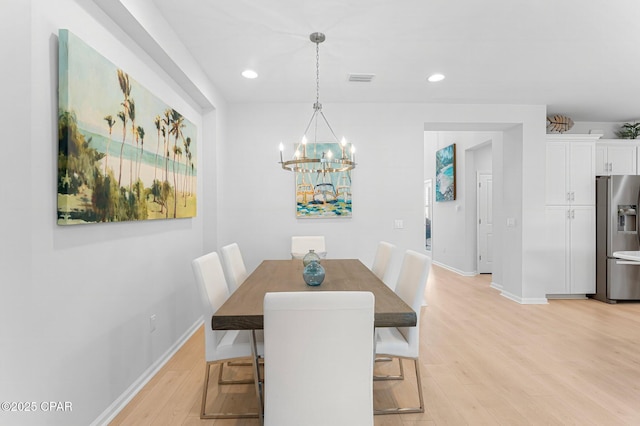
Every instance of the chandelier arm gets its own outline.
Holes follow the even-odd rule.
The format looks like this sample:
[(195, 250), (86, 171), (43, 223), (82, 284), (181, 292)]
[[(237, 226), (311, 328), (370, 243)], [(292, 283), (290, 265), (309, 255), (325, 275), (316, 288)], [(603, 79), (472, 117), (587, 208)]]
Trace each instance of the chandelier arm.
[[(307, 126), (306, 127), (304, 132), (303, 134), (305, 137), (310, 127), (317, 115), (318, 111), (319, 110), (315, 109)], [(299, 142), (296, 148), (296, 150), (300, 149), (300, 147), (302, 144), (302, 142)], [(306, 158), (306, 149), (304, 155)]]
[(317, 115), (319, 110), (318, 109), (314, 109), (314, 111), (308, 124), (305, 129), (304, 133), (305, 137), (310, 127), (313, 122), (314, 118), (316, 118)]
[(320, 111), (320, 114), (324, 120), (324, 121), (331, 132), (336, 142), (340, 143), (339, 139), (338, 138), (332, 128), (322, 111)]

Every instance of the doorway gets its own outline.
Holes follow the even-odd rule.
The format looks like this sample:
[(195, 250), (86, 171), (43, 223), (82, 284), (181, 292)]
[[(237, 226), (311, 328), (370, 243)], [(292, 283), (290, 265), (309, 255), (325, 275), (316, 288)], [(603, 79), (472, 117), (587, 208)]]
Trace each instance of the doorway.
[(425, 218), (424, 222), (425, 226), (425, 249), (430, 252), (432, 249), (431, 240), (432, 211), (433, 189), (433, 183), (432, 179), (426, 179), (424, 182), (425, 208), (424, 212)]
[(492, 207), (493, 185), (493, 180), (491, 172), (477, 172), (477, 215), (478, 219), (477, 230), (477, 240), (478, 244), (477, 251), (478, 255), (477, 266), (478, 273), (492, 273), (493, 261), (493, 211)]

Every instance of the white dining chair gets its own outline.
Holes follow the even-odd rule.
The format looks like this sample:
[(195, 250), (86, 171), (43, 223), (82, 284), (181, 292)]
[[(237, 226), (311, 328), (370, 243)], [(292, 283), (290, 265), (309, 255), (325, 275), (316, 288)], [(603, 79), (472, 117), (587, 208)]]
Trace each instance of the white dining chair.
[(242, 256), (240, 249), (237, 243), (232, 243), (221, 248), (221, 252), (225, 270), (227, 274), (227, 282), (230, 293), (233, 293), (246, 279), (248, 275)]
[(265, 376), (265, 403), (264, 426), (368, 426), (373, 425), (373, 393), (374, 296), (372, 292), (346, 291), (316, 291), (312, 292), (289, 292), (267, 293), (264, 300)]
[(321, 258), (326, 258), (325, 236), (292, 236), (291, 241), (291, 253), (292, 259), (302, 259), (310, 250), (314, 250), (317, 255)]
[[(212, 316), (230, 295), (219, 256), (215, 251), (192, 260), (192, 266), (201, 297), (203, 316), (205, 320), (205, 358), (206, 364), (200, 417), (204, 419), (231, 418), (253, 418), (258, 417), (258, 413), (205, 413), (206, 406), (210, 372), (212, 364), (220, 363), (219, 385), (255, 383), (251, 380), (229, 381), (222, 380), (222, 365), (228, 361), (251, 357), (252, 353), (250, 339), (254, 337), (250, 331), (230, 330), (212, 330), (209, 324)], [(263, 354), (263, 342), (259, 333), (257, 344), (258, 355)]]
[(384, 241), (380, 241), (378, 245), (372, 265), (371, 270), (378, 278), (384, 282), (390, 261), (394, 250), (396, 246), (390, 243)]
[(376, 347), (375, 351), (377, 356), (400, 358), (400, 365), (401, 371), (399, 376), (375, 376), (376, 380), (404, 379), (404, 373), (402, 367), (402, 359), (409, 359), (414, 361), (419, 402), (419, 407), (398, 407), (383, 409), (375, 409), (374, 414), (411, 413), (424, 412), (424, 405), (419, 366), (419, 331), (421, 306), (431, 264), (430, 258), (425, 255), (408, 249), (404, 255), (395, 290), (396, 294), (416, 312), (417, 321), (415, 327), (404, 327), (400, 328), (388, 327), (382, 327), (376, 328)]

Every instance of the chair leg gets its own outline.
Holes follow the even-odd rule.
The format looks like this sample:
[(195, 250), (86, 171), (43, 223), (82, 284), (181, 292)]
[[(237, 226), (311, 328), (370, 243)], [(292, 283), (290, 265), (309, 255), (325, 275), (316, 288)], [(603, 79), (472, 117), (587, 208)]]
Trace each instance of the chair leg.
[(238, 362), (233, 364), (230, 362), (224, 363), (224, 362), (220, 364), (220, 369), (218, 379), (218, 384), (221, 385), (244, 384), (254, 384), (254, 379), (230, 380), (223, 380), (223, 368), (226, 363), (228, 366), (235, 365), (247, 365), (249, 366), (253, 364), (246, 362)]
[(205, 413), (210, 372), (210, 368), (213, 362), (207, 362), (206, 364), (204, 381), (203, 388), (203, 392), (201, 408), (200, 417), (202, 419), (220, 419), (243, 418), (257, 418), (259, 417), (258, 413)]
[(419, 407), (409, 407), (405, 408), (397, 407), (385, 409), (378, 410), (374, 409), (374, 415), (391, 414), (418, 413), (424, 413), (424, 405), (423, 396), (419, 366), (419, 359), (414, 359), (415, 370), (416, 374), (416, 379), (418, 391), (419, 403)]
[[(378, 381), (383, 380), (404, 380), (404, 374), (403, 363), (401, 358), (395, 358), (398, 359), (400, 374), (398, 375), (390, 375), (378, 376), (374, 375), (374, 380)], [(387, 359), (385, 358), (381, 358), (385, 360)], [(391, 361), (394, 358), (390, 358)]]

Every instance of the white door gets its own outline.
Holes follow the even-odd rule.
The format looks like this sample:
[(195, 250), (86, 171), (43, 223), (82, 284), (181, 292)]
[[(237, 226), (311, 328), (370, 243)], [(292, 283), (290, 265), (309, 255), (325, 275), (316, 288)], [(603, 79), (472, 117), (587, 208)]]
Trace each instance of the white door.
[(569, 203), (568, 193), (569, 189), (567, 167), (568, 167), (569, 145), (563, 142), (548, 142), (546, 148), (546, 180), (545, 184), (546, 204), (551, 205), (561, 205)]
[(488, 173), (478, 173), (478, 198), (477, 202), (478, 206), (478, 273), (492, 273), (492, 267), (493, 255), (492, 251), (493, 243), (492, 239), (493, 235), (492, 228), (493, 224), (492, 205), (492, 175)]
[(607, 156), (607, 146), (600, 143), (596, 143), (595, 154), (595, 160), (596, 176), (606, 176), (610, 174), (609, 167)]
[(627, 145), (612, 145), (607, 147), (607, 154), (610, 167), (610, 175), (636, 175), (636, 147)]
[(588, 205), (595, 204), (595, 144), (587, 142), (582, 143), (571, 143), (570, 148), (569, 164), (570, 178), (570, 204), (579, 205)]
[(595, 272), (595, 242), (596, 238), (595, 234), (596, 230), (595, 219), (595, 206), (572, 206), (570, 214), (570, 282), (569, 289), (571, 294), (591, 294), (595, 293)]

